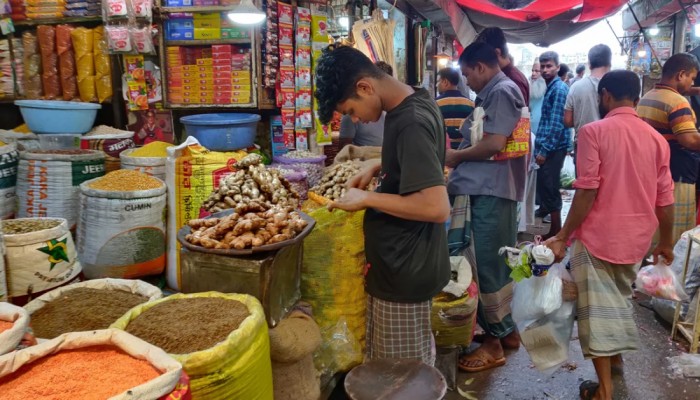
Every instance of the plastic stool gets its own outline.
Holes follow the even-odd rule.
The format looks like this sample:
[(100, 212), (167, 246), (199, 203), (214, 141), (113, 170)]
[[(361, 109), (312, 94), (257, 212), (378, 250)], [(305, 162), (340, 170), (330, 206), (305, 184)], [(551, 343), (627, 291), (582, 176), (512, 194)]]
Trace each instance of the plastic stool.
[(379, 359), (370, 361), (355, 368), (347, 374), (344, 385), (347, 395), (353, 400), (374, 400), (380, 398), (384, 400), (439, 400), (443, 398), (447, 390), (447, 386), (443, 375), (435, 368), (416, 360)]

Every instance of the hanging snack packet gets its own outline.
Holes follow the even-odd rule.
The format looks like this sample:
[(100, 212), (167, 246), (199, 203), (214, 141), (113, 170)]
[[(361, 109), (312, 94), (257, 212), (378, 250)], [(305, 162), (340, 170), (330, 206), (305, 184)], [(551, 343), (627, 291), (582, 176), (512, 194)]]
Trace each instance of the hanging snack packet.
[(155, 54), (155, 49), (151, 33), (150, 25), (145, 27), (141, 28), (134, 27), (130, 28), (130, 36), (133, 43), (138, 53), (143, 54)]
[(106, 26), (105, 29), (107, 37), (108, 45), (110, 52), (117, 53), (130, 53), (132, 50), (132, 44), (129, 35), (129, 31), (128, 27), (124, 26)]

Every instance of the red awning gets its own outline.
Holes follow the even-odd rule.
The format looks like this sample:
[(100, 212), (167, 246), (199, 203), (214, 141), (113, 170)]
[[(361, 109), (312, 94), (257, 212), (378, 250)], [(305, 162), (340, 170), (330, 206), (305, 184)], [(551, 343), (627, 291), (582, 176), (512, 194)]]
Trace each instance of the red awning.
[(585, 22), (599, 19), (615, 13), (627, 3), (625, 0), (535, 0), (524, 7), (517, 9), (507, 10), (495, 5), (492, 1), (486, 0), (456, 0), (461, 6), (470, 10), (521, 22), (539, 22), (544, 21), (571, 10), (575, 8), (581, 8), (581, 13), (575, 18), (575, 22)]

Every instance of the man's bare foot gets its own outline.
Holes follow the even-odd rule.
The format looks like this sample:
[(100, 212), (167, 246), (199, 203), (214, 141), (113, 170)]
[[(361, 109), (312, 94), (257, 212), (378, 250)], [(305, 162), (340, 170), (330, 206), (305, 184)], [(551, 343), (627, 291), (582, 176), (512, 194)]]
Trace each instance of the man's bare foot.
[(459, 362), (459, 369), (466, 372), (478, 372), (504, 365), (506, 362), (501, 344), (499, 339), (490, 335), (486, 335), (483, 344), (475, 351), (467, 355), (460, 357)]

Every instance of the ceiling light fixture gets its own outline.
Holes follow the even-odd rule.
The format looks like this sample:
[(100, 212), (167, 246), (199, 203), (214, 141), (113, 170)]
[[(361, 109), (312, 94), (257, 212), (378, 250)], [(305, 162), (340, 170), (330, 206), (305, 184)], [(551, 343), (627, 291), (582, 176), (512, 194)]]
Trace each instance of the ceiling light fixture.
[(652, 36), (655, 36), (659, 34), (660, 29), (658, 28), (659, 27), (655, 25), (651, 27), (646, 31)]
[(239, 4), (232, 9), (228, 14), (228, 18), (235, 23), (245, 25), (249, 25), (258, 24), (264, 21), (266, 17), (265, 13), (261, 11), (253, 4), (252, 0), (241, 0)]

